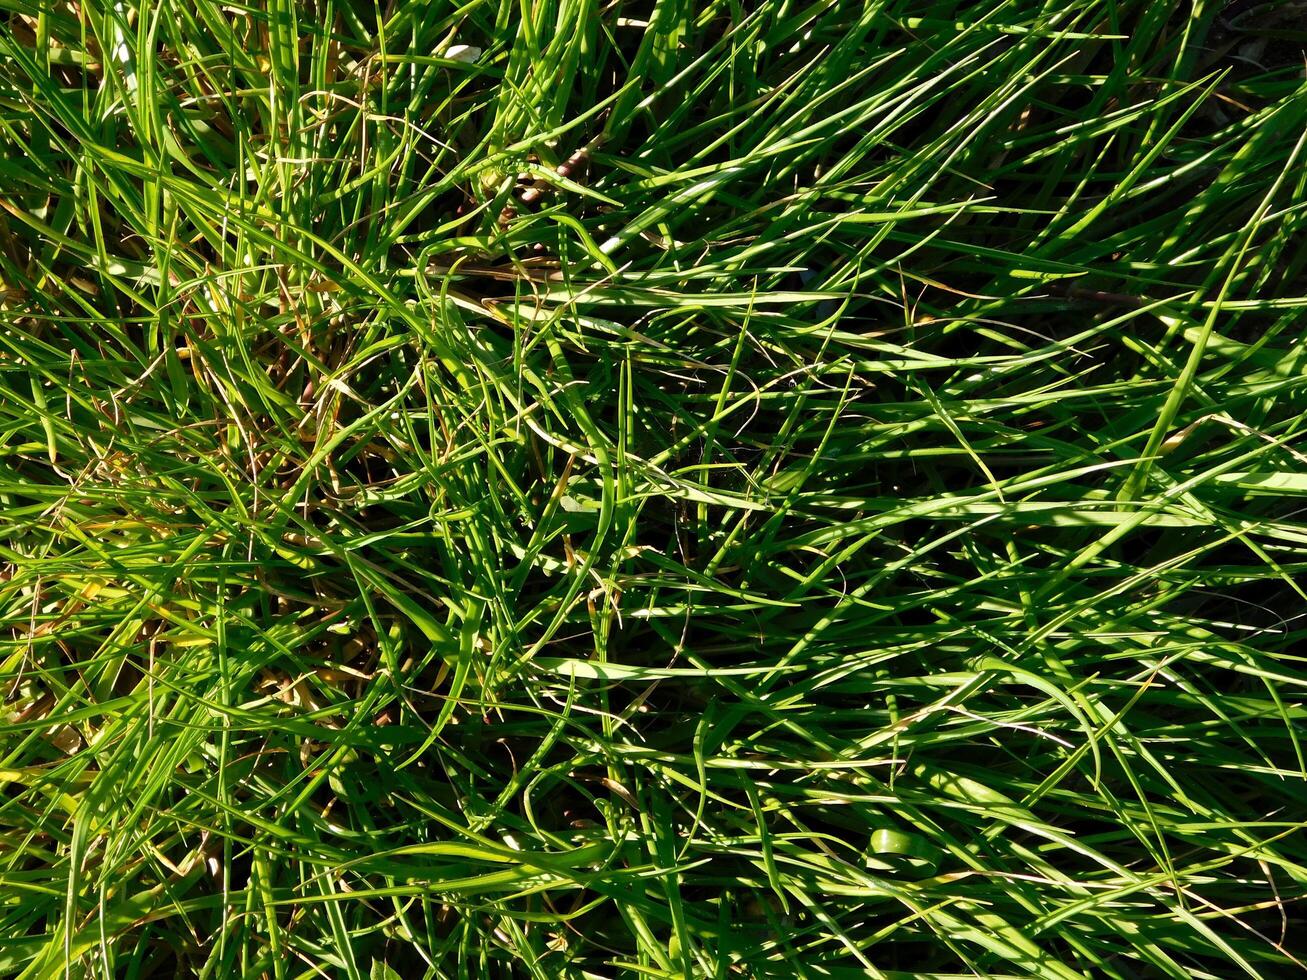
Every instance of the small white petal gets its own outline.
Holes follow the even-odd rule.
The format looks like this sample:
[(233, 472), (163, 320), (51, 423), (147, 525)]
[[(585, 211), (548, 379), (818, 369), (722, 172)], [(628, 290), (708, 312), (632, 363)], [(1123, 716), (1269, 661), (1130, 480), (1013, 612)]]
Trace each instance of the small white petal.
[(450, 47), (444, 52), (442, 56), (447, 59), (467, 63), (471, 63), (477, 60), (483, 52), (481, 48), (473, 46), (457, 44)]

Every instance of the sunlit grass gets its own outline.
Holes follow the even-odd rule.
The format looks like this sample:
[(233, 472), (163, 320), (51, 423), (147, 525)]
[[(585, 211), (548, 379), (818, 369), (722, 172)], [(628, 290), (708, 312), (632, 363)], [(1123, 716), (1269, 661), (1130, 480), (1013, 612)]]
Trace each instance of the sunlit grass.
[(1301, 4), (765, 2), (338, 2), (6, 3), (0, 18), (0, 975), (29, 978), (954, 977), (1231, 979), (1303, 972), (1307, 563), (1306, 105)]

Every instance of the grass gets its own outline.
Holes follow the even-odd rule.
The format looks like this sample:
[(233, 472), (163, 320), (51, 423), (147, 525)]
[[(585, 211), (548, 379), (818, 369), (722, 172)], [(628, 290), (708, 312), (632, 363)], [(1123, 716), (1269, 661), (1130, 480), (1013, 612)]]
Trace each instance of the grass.
[(489, 978), (493, 977), (1276, 978), (1302, 974), (1307, 932), (1307, 696), (1307, 421), (1307, 102), (1300, 3), (744, 0), (219, 3), (214, 0), (3, 0), (0, 25), (0, 975), (34, 978)]

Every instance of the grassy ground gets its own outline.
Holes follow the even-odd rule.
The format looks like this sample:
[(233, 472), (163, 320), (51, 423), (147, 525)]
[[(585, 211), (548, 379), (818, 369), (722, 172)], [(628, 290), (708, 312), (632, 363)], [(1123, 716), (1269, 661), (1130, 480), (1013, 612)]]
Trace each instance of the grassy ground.
[(1306, 449), (1307, 121), (1302, 4), (1080, 0), (699, 2), (268, 0), (253, 7), (206, 0), (3, 0), (0, 30), (0, 975), (33, 978), (813, 977), (1276, 978), (1304, 972), (1307, 883)]

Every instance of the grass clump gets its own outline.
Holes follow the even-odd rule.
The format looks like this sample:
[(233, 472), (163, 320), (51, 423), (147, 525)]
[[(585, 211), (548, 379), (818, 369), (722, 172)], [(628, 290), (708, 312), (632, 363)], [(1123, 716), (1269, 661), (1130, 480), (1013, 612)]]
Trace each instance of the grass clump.
[(500, 2), (4, 2), (0, 33), (0, 975), (24, 977), (710, 977), (1261, 978), (1300, 974), (1307, 881), (1303, 572), (1307, 568), (1304, 224), (1307, 114), (1299, 4), (1112, 2)]

